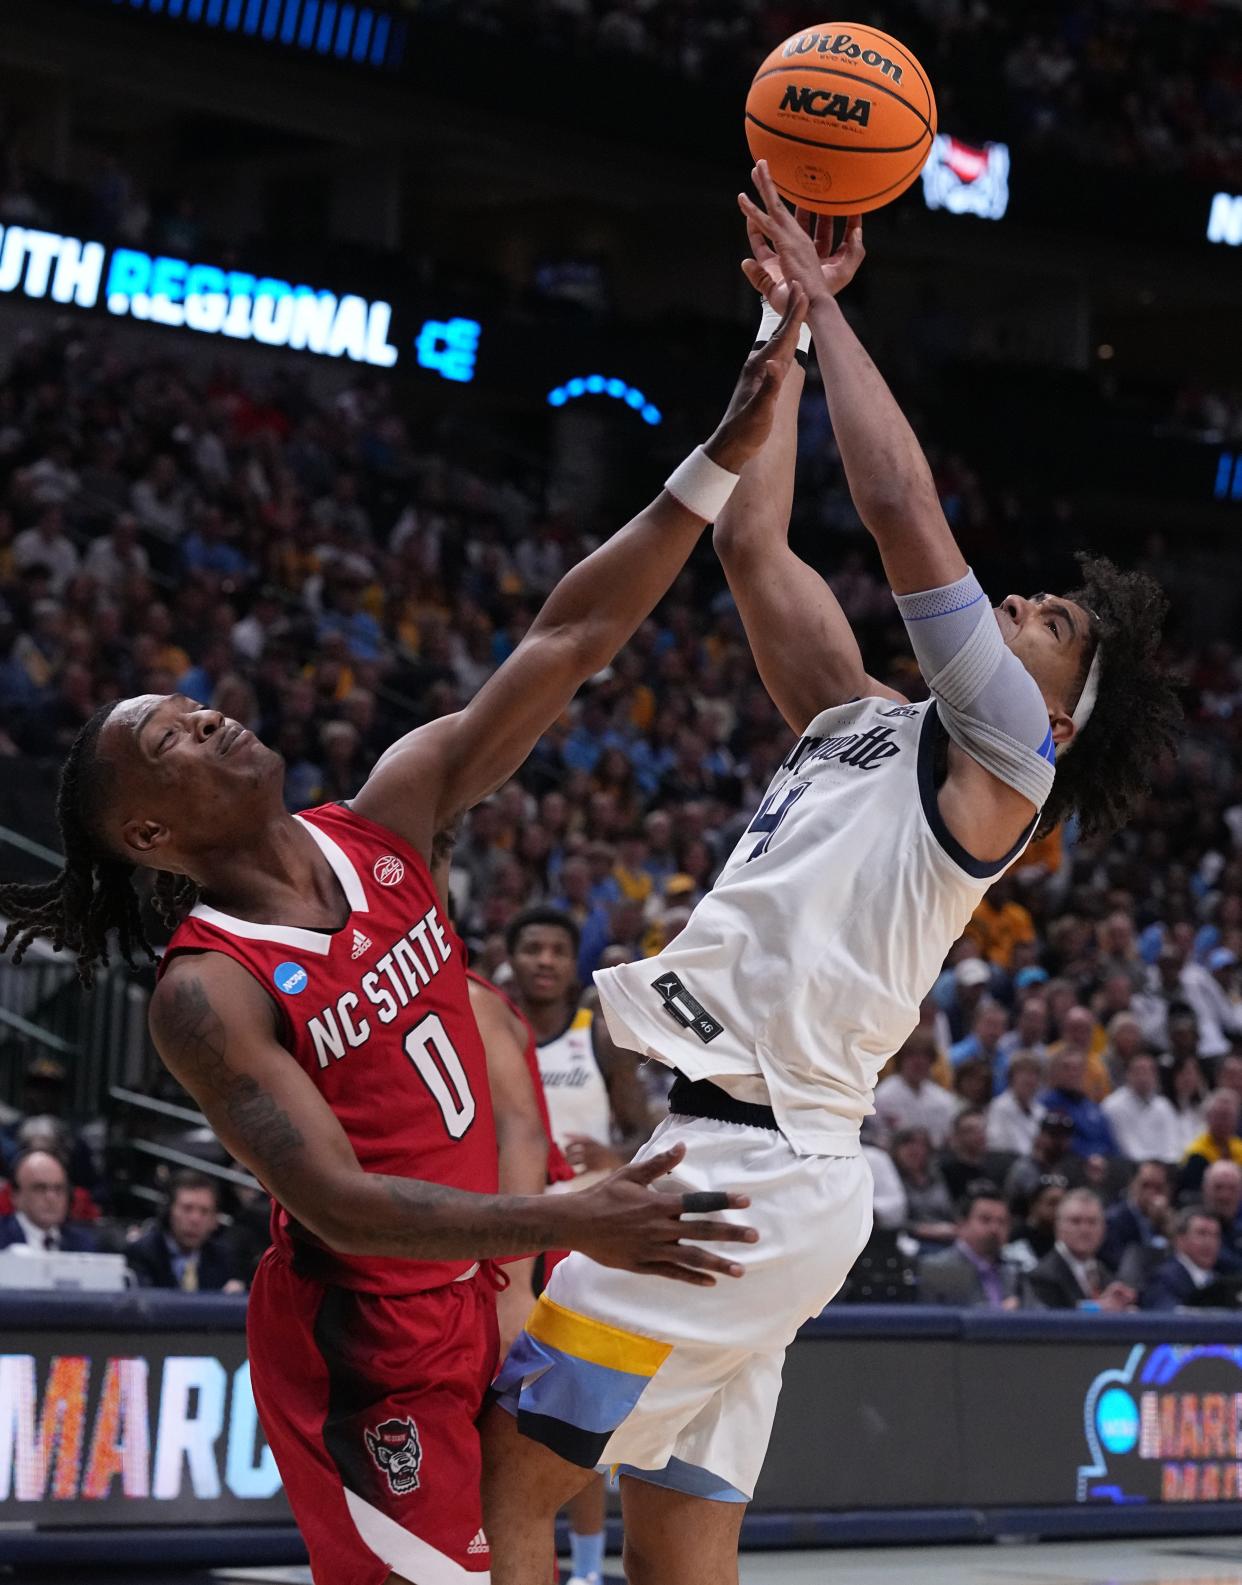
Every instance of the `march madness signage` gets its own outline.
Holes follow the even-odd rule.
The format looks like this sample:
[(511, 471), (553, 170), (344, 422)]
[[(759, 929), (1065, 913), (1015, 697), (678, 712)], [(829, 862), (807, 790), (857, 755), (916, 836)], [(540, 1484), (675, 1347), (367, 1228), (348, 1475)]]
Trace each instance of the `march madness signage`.
[(1077, 1500), (1118, 1504), (1237, 1502), (1242, 1499), (1242, 1346), (1214, 1345), (1138, 1345), (1130, 1350), (1123, 1364), (1101, 1372), (1090, 1385), (1084, 1405), (1084, 1428), (1090, 1459), (1078, 1469)]
[(87, 1331), (50, 1333), (46, 1340), (7, 1335), (0, 1358), (0, 1526), (228, 1524), (242, 1522), (288, 1523), (289, 1513), (274, 1460), (258, 1424), (242, 1330), (231, 1332), (155, 1334)]

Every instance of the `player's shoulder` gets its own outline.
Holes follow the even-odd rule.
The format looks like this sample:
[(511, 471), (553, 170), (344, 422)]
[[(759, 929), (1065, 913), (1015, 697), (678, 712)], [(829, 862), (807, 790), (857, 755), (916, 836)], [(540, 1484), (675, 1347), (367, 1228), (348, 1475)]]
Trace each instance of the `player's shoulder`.
[(363, 811), (356, 798), (346, 802), (330, 802), (301, 811), (297, 817), (310, 828), (322, 847), (324, 837), (338, 847), (357, 868), (361, 880), (373, 879), (385, 887), (393, 887), (411, 876), (433, 884), (427, 857), (407, 837)]
[(252, 1019), (258, 1013), (270, 1015), (270, 1003), (253, 976), (242, 964), (223, 952), (207, 949), (180, 951), (165, 963), (147, 1008), (152, 1034), (162, 1051), (201, 1036), (208, 1027), (225, 1028), (238, 1020)]
[(529, 1034), (529, 1027), (525, 1019), (509, 997), (498, 987), (474, 970), (467, 970), (467, 986), (471, 1007), (480, 1028), (485, 1024), (503, 1027), (524, 1044)]

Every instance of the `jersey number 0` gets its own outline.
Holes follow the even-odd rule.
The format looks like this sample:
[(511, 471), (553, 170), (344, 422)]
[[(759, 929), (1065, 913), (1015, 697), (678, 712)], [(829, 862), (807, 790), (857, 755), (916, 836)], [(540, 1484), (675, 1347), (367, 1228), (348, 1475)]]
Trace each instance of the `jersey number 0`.
[(463, 1137), (476, 1116), (476, 1103), (460, 1058), (450, 1040), (439, 1016), (432, 1013), (421, 1020), (405, 1037), (404, 1049), (439, 1107), (448, 1134), (455, 1140)]

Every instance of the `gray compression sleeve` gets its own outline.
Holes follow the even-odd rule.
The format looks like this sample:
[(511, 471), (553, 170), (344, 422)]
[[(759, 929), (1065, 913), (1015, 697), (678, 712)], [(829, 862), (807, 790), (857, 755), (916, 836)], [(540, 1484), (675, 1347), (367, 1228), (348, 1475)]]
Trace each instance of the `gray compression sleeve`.
[(951, 738), (991, 773), (1041, 808), (1049, 795), (1055, 774), (1055, 753), (1046, 705), (1033, 678), (1004, 644), (995, 617), (972, 571), (961, 580), (941, 588), (894, 596), (924, 678), (937, 701), (939, 715)]

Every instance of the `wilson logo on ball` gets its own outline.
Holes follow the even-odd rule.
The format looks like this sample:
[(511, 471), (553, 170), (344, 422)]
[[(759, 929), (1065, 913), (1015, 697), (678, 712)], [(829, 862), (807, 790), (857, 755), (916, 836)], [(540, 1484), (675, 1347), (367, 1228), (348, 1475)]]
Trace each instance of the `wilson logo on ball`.
[(376, 861), (373, 867), (373, 875), (378, 883), (386, 887), (396, 886), (403, 880), (405, 872), (404, 862), (394, 855), (385, 855)]
[(876, 50), (864, 47), (853, 41), (848, 32), (830, 36), (812, 32), (789, 39), (781, 52), (785, 58), (816, 52), (822, 55), (830, 55), (849, 60), (861, 60), (864, 65), (878, 69), (895, 83), (900, 84), (902, 80), (902, 68)]
[(782, 111), (790, 111), (820, 118), (833, 117), (841, 122), (853, 122), (866, 126), (870, 118), (871, 102), (864, 99), (850, 99), (848, 95), (789, 84), (778, 108)]

